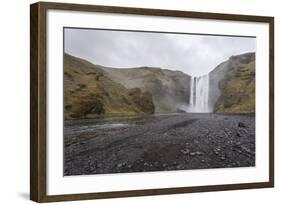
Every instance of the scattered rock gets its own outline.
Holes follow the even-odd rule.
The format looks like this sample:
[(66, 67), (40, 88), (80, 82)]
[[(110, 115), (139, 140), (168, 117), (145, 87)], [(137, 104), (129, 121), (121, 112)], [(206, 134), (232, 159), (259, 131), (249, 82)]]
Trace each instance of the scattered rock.
[(226, 128), (225, 127), (224, 132), (226, 136), (230, 136), (232, 133), (232, 131), (230, 129)]
[(159, 164), (157, 160), (155, 163), (154, 161), (154, 166), (158, 166)]
[(246, 129), (239, 129), (237, 132), (236, 136), (241, 137), (247, 136), (248, 132)]
[(241, 149), (246, 152), (249, 153), (251, 153), (251, 150), (249, 148), (242, 146), (241, 145)]
[(216, 155), (218, 155), (221, 150), (218, 146), (217, 148), (216, 148), (213, 150)]
[(195, 152), (191, 152), (190, 155), (191, 156), (196, 156), (196, 153)]
[(238, 127), (246, 128), (247, 126), (245, 123), (241, 122), (239, 122), (238, 125)]
[(190, 153), (190, 150), (186, 148), (187, 149), (181, 150), (182, 153), (186, 155)]
[[(247, 121), (249, 128), (238, 127), (238, 122), (242, 122), (242, 120), (237, 120), (235, 115), (235, 120), (225, 124), (229, 129), (223, 128), (219, 122), (215, 122), (214, 131), (206, 135), (201, 135), (200, 140), (197, 133), (192, 137), (187, 136), (192, 130), (185, 130), (186, 134), (179, 132), (178, 137), (160, 138), (152, 138), (159, 135), (157, 129), (167, 130), (158, 125), (158, 121), (153, 118), (147, 118), (152, 121), (152, 125), (148, 124), (147, 126), (151, 126), (156, 129), (148, 133), (149, 137), (143, 136), (137, 138), (137, 140), (131, 138), (127, 141), (123, 140), (123, 133), (114, 129), (107, 131), (105, 135), (103, 130), (95, 130), (93, 137), (82, 140), (87, 143), (82, 148), (80, 144), (75, 144), (71, 141), (78, 141), (75, 137), (69, 136), (66, 140), (70, 141), (74, 145), (66, 148), (67, 151), (65, 159), (65, 163), (68, 169), (65, 172), (71, 175), (78, 173), (86, 174), (95, 173), (118, 173), (135, 172), (157, 171), (210, 168), (219, 167), (227, 167), (240, 166), (242, 167), (255, 165), (255, 157), (254, 153), (255, 147), (255, 138), (249, 136), (254, 133), (254, 127), (251, 127), (252, 123)], [(78, 155), (83, 149), (88, 150), (93, 147), (97, 147), (101, 144), (103, 148), (108, 148), (103, 151), (93, 149), (93, 152), (85, 152), (85, 155)], [(142, 127), (130, 128), (130, 131), (127, 136), (133, 135), (146, 131)], [(121, 143), (115, 143), (113, 147), (105, 145), (111, 145), (111, 137), (114, 143), (116, 133)], [(238, 130), (245, 135), (241, 138), (235, 137)], [(71, 152), (72, 147), (75, 148), (76, 159)], [(194, 138), (200, 142), (199, 144), (193, 144)], [(230, 133), (231, 130), (232, 134), (227, 137), (224, 132)], [(166, 118), (162, 117), (161, 120), (166, 123)], [(198, 125), (199, 132), (202, 133), (200, 125)], [(180, 121), (180, 115), (175, 119)], [(96, 163), (101, 163), (99, 169)], [(248, 130), (248, 134), (245, 134), (244, 130)], [(242, 116), (241, 118), (248, 118), (248, 116)], [(105, 138), (105, 136), (110, 135), (110, 138)], [(235, 161), (236, 165), (231, 165)], [(223, 138), (216, 137), (221, 135)], [(102, 135), (99, 137), (95, 136)], [(247, 164), (249, 161), (250, 165)]]
[(236, 135), (238, 137), (242, 137), (242, 133), (238, 131)]
[(182, 169), (182, 166), (181, 165), (177, 165), (176, 168), (178, 169)]
[(119, 168), (123, 167), (125, 163), (119, 163), (118, 165), (117, 163), (117, 168)]
[(177, 162), (173, 162), (174, 167), (175, 166), (179, 164)]

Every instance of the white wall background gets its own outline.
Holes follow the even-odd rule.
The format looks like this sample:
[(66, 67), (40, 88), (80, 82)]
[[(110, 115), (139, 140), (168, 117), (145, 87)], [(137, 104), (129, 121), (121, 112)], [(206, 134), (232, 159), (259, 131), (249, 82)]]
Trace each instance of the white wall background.
[[(1, 98), (0, 103), (0, 161), (1, 165), (0, 172), (0, 204), (30, 204), (34, 203), (28, 200), (29, 196), (29, 4), (36, 1), (17, 0), (1, 1), (0, 13), (1, 17), (0, 48), (1, 63), (0, 86), (0, 94)], [(276, 159), (276, 187), (272, 189), (247, 190), (201, 193), (164, 196), (142, 197), (119, 199), (111, 199), (92, 201), (66, 202), (70, 204), (95, 204), (99, 205), (120, 204), (164, 204), (225, 204), (229, 205), (246, 204), (277, 204), (281, 194), (281, 181), (280, 177), (281, 165), (280, 133), (281, 111), (279, 106), (281, 98), (281, 94), (277, 89), (281, 87), (280, 58), (280, 53), (281, 17), (279, 1), (275, 0), (156, 0), (152, 1), (146, 0), (76, 0), (72, 1), (60, 0), (62, 2), (67, 2), (110, 5), (167, 9), (199, 11), (259, 15), (266, 15), (275, 16), (275, 90), (275, 117), (275, 145), (276, 149), (275, 153)]]

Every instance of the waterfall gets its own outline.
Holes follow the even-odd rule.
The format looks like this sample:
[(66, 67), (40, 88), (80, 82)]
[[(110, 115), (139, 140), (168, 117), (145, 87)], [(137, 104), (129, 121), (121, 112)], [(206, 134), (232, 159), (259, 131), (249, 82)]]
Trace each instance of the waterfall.
[(189, 102), (191, 110), (194, 108), (194, 77), (191, 77), (190, 93), (190, 104)]
[(190, 103), (189, 101), (190, 107), (190, 112), (199, 112), (203, 113), (210, 112), (209, 103), (209, 74), (198, 77), (191, 77), (190, 92)]

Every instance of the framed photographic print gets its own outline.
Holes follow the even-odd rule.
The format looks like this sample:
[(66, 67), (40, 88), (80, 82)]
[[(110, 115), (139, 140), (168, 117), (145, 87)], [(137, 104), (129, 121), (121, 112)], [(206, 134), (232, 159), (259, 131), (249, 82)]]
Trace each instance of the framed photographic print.
[(274, 21), (274, 17), (210, 13), (87, 5), (39, 2), (31, 5), (30, 33), (31, 93), (30, 187), (31, 199), (38, 202), (108, 198), (242, 189), (274, 187)]

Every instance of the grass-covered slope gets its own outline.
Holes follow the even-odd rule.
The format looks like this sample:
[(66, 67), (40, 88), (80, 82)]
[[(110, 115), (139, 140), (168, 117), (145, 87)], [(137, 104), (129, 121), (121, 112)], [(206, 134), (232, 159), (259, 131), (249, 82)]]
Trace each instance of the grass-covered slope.
[(245, 54), (230, 57), (228, 61), (223, 63), (215, 69), (210, 73), (211, 79), (215, 80), (215, 76), (216, 77), (220, 76), (220, 73), (225, 73), (221, 79), (217, 79), (220, 92), (220, 96), (214, 105), (214, 112), (221, 113), (246, 113), (255, 112), (255, 53), (247, 53)]
[(126, 88), (122, 85), (112, 80), (107, 76), (105, 75), (105, 71), (98, 66), (86, 61), (64, 53), (64, 115), (65, 119), (80, 118), (93, 117), (101, 115), (133, 115), (149, 113), (154, 113), (154, 105), (152, 100), (152, 96), (150, 93), (139, 90)]

